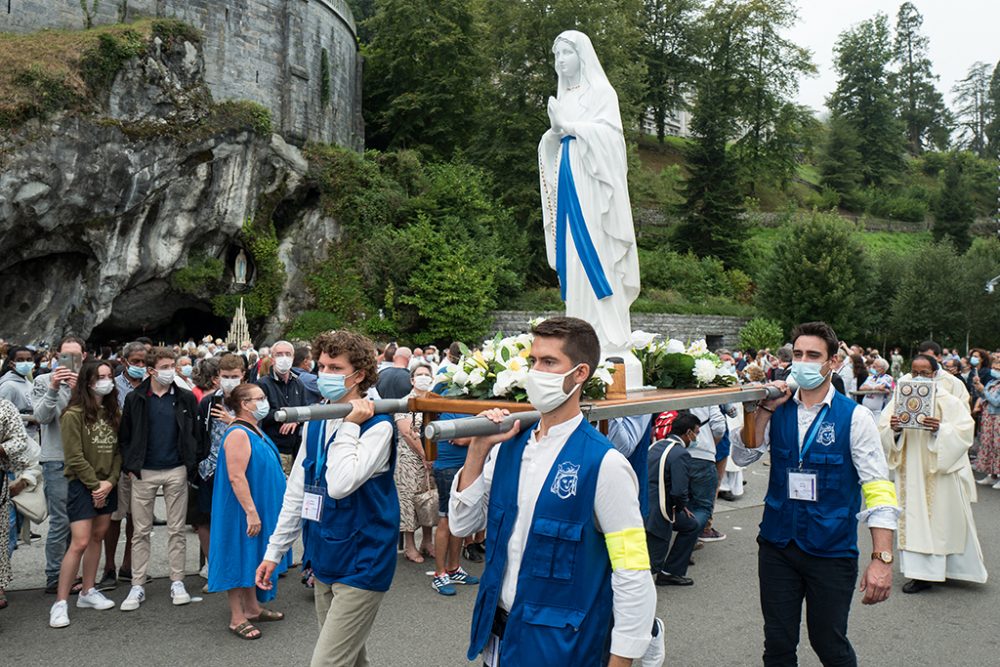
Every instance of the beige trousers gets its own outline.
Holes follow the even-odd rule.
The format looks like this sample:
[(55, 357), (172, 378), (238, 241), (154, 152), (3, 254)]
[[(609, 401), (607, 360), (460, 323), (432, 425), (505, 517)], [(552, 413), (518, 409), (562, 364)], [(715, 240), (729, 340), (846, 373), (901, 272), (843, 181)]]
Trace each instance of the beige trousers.
[(132, 560), (132, 585), (144, 585), (150, 557), (150, 535), (153, 525), (153, 510), (157, 491), (162, 487), (167, 512), (166, 517), (168, 536), (168, 556), (171, 581), (181, 581), (184, 577), (186, 543), (185, 524), (188, 496), (187, 470), (183, 465), (169, 470), (141, 470), (141, 477), (132, 481), (131, 515), (134, 525)]
[(364, 590), (337, 583), (330, 586), (315, 579), (314, 600), (320, 632), (311, 661), (311, 667), (368, 667), (370, 663), (367, 657), (365, 644), (378, 611), (384, 593)]
[(286, 478), (289, 477), (295, 460), (295, 455), (289, 454), (279, 454), (281, 465)]

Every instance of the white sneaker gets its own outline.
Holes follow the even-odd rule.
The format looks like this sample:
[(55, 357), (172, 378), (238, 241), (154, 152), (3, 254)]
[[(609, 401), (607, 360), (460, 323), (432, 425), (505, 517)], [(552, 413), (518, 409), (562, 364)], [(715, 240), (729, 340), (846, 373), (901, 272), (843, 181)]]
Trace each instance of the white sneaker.
[(67, 627), (70, 623), (68, 615), (68, 606), (67, 601), (56, 601), (51, 608), (49, 625), (53, 628), (60, 628)]
[(91, 608), (101, 610), (107, 610), (114, 607), (115, 603), (108, 598), (101, 592), (95, 588), (91, 588), (88, 592), (79, 594), (76, 604), (77, 608)]
[(662, 667), (665, 657), (665, 628), (663, 622), (660, 618), (655, 618), (654, 621), (658, 631), (656, 636), (652, 637), (649, 646), (644, 654), (636, 663), (638, 667)]
[(999, 480), (991, 475), (988, 475), (983, 478), (976, 481), (976, 484), (981, 485), (993, 485), (999, 481)]
[(1000, 490), (1000, 480), (999, 480), (994, 484), (993, 484), (991, 488), (995, 489)]
[(188, 594), (182, 581), (175, 581), (171, 584), (170, 597), (171, 595), (173, 605), (178, 606), (187, 604), (191, 602), (191, 596)]
[(141, 604), (145, 599), (144, 587), (139, 585), (133, 585), (130, 590), (129, 594), (121, 604), (119, 608), (123, 611), (130, 611), (137, 610)]
[(208, 578), (208, 563), (206, 560), (206, 562), (199, 571), (199, 576), (207, 580)]

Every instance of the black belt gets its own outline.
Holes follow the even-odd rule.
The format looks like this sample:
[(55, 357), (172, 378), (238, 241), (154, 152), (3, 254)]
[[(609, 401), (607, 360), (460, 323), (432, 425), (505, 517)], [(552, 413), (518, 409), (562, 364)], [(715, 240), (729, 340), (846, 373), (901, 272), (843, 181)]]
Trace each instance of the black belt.
[(502, 640), (504, 636), (505, 631), (509, 615), (507, 611), (497, 606), (495, 613), (492, 628), (492, 633), (496, 635), (498, 639)]

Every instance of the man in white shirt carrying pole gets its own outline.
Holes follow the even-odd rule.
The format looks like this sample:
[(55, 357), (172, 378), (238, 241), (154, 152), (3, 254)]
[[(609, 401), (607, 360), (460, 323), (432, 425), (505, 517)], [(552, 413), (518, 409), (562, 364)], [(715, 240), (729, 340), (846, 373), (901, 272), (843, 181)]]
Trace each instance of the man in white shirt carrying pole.
[[(501, 435), (472, 438), (464, 468), (456, 478), (449, 509), (451, 532), (462, 537), (487, 527), (486, 564), (473, 617), (468, 659), (482, 653), (487, 666), (570, 665), (581, 667), (602, 665), (610, 642), (610, 667), (623, 667), (643, 655), (650, 641), (656, 601), (638, 498), (638, 481), (629, 463), (607, 439), (585, 421), (580, 410), (580, 392), (600, 361), (600, 345), (594, 329), (582, 319), (560, 317), (546, 320), (533, 327), (532, 366), (526, 385), (529, 401), (543, 416), (534, 430), (519, 435), (517, 427)], [(483, 415), (501, 422), (507, 411), (490, 409)]]

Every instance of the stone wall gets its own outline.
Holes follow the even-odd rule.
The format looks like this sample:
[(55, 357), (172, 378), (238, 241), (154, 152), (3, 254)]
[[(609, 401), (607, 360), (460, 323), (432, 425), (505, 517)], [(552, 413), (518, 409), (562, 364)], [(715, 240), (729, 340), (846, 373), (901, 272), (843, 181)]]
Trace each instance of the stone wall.
[[(702, 315), (632, 313), (631, 318), (632, 329), (655, 333), (685, 341), (705, 338), (712, 350), (721, 347), (738, 347), (740, 331), (750, 318)], [(555, 311), (536, 313), (521, 311), (494, 311), (492, 315), (494, 323), (494, 329), (509, 334), (524, 332), (528, 329), (527, 322), (534, 317), (549, 317), (560, 316), (565, 313)]]
[[(275, 129), (295, 144), (313, 140), (361, 150), (365, 139), (361, 108), (361, 62), (352, 13), (344, 0), (129, 0), (124, 4), (128, 21), (144, 16), (174, 17), (204, 31), (205, 80), (216, 100), (247, 99), (260, 103), (271, 111)], [(85, 23), (79, 0), (0, 0), (0, 32), (28, 32), (45, 28), (82, 29)], [(100, 0), (93, 23), (106, 24), (119, 21), (122, 0)], [(322, 104), (321, 61), (326, 50), (330, 73), (329, 100)]]

